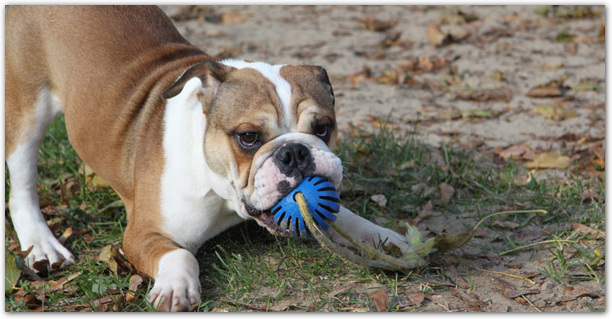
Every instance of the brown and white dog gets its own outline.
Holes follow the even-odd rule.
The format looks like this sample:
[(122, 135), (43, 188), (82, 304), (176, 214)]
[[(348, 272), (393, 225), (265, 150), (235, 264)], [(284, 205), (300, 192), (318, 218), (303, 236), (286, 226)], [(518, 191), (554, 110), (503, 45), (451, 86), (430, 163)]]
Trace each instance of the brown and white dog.
[[(30, 264), (39, 261), (73, 263), (75, 259), (71, 252), (61, 245), (49, 229), (40, 211), (36, 190), (37, 154), (46, 128), (56, 115), (63, 112), (70, 142), (81, 158), (111, 185), (125, 203), (128, 222), (123, 241), (124, 250), (130, 262), (141, 272), (156, 280), (148, 299), (160, 310), (186, 310), (200, 300), (199, 266), (194, 253), (207, 240), (241, 221), (254, 219), (273, 233), (280, 232), (268, 210), (306, 175), (324, 175), (338, 187), (342, 178), (341, 161), (332, 152), (337, 134), (333, 92), (325, 71), (322, 67), (280, 65), (234, 60), (216, 61), (186, 41), (160, 9), (153, 7), (125, 6), (10, 6), (6, 12), (6, 100), (6, 159), (11, 181), (9, 209), (22, 249), (33, 248), (26, 261)], [(409, 245), (404, 236), (373, 224), (342, 207), (335, 222), (366, 244), (377, 246), (385, 240), (407, 251)], [(329, 232), (329, 237), (346, 246), (351, 245)]]

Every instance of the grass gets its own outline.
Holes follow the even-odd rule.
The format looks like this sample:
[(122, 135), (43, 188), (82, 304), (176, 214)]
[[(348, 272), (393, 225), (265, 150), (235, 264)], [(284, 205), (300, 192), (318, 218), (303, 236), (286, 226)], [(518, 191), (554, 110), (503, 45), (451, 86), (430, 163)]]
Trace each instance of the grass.
[[(469, 245), (494, 254), (533, 243), (529, 237), (516, 236), (534, 225), (549, 230), (548, 239), (559, 239), (554, 246), (538, 245), (507, 254), (511, 259), (524, 253), (533, 256), (532, 261), (544, 254), (548, 260), (538, 266), (542, 279), (568, 284), (584, 280), (605, 284), (603, 241), (594, 241), (563, 226), (573, 222), (604, 231), (604, 180), (575, 176), (565, 181), (532, 178), (528, 183), (521, 183), (528, 174), (520, 164), (501, 162), (489, 155), (455, 148), (433, 149), (410, 137), (399, 137), (383, 127), (374, 134), (357, 133), (339, 145), (337, 151), (345, 166), (342, 203), (357, 213), (396, 230), (399, 221), (411, 221), (430, 200), (436, 217), (456, 221), (454, 226), (469, 228), (485, 215), (502, 210), (539, 208), (549, 210), (548, 216), (512, 215), (493, 219), (486, 223), (495, 240), (475, 237)], [(317, 242), (275, 237), (251, 221), (231, 229), (204, 244), (197, 255), (201, 267), (202, 299), (196, 311), (374, 311), (372, 291), (384, 288), (389, 297), (386, 311), (413, 311), (435, 309), (406, 301), (407, 293), (448, 294), (448, 287), (439, 283), (447, 280), (444, 260), (453, 257), (459, 262), (470, 262), (469, 253), (434, 254), (428, 267), (402, 272), (392, 272), (357, 267), (322, 249)], [(104, 246), (121, 243), (122, 231), (126, 224), (124, 209), (117, 204), (118, 197), (111, 189), (90, 187), (79, 170), (82, 162), (68, 144), (62, 118), (58, 118), (50, 127), (39, 157), (39, 190), (42, 210), (58, 237), (70, 226), (75, 233), (66, 244), (80, 258), (78, 263), (43, 280), (33, 280), (24, 275), (15, 290), (5, 296), (5, 311), (153, 311), (144, 296), (153, 283), (145, 281), (137, 290), (135, 301), (126, 302), (131, 272), (121, 269), (117, 275), (97, 257)], [(468, 293), (478, 289), (477, 271), (467, 268)], [(5, 248), (10, 251), (16, 247), (14, 232), (9, 224), (6, 228)], [(455, 191), (450, 201), (442, 201), (439, 184), (449, 184)], [(579, 196), (587, 189), (594, 190), (601, 199), (588, 201)], [(510, 230), (491, 225), (495, 220), (515, 223), (517, 228)], [(383, 194), (389, 200), (383, 208), (372, 200), (371, 195)], [(79, 274), (58, 290), (54, 283), (75, 274)], [(428, 225), (428, 219), (423, 219), (418, 226)], [(5, 180), (7, 192), (10, 186)]]

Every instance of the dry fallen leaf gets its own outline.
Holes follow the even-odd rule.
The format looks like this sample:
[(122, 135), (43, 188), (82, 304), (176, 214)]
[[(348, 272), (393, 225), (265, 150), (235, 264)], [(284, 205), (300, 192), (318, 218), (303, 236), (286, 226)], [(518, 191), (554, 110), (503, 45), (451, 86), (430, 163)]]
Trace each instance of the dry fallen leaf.
[(240, 24), (244, 22), (250, 18), (252, 14), (249, 12), (242, 13), (231, 11), (222, 15), (222, 16), (221, 20), (222, 24)]
[(498, 226), (502, 228), (513, 229), (515, 229), (521, 225), (517, 223), (509, 221), (496, 221), (491, 223), (492, 226)]
[(571, 159), (567, 156), (562, 155), (556, 152), (548, 152), (537, 155), (533, 161), (526, 163), (526, 167), (532, 169), (538, 168), (541, 169), (565, 169), (571, 165)]
[(536, 155), (529, 146), (522, 144), (513, 145), (497, 153), (499, 157), (505, 160), (512, 159), (518, 159), (531, 160), (535, 159)]
[(605, 232), (587, 226), (579, 223), (572, 223), (572, 226), (571, 224), (573, 230), (577, 230), (580, 234), (586, 235), (590, 235), (592, 238), (605, 239)]
[(421, 292), (417, 292), (413, 293), (406, 293), (406, 296), (409, 301), (416, 307), (419, 307), (424, 300), (425, 296), (425, 294)]
[(386, 290), (382, 289), (381, 289), (374, 291), (371, 295), (374, 305), (376, 306), (377, 312), (386, 312), (387, 310), (387, 294)]
[(372, 201), (373, 201), (380, 207), (386, 207), (387, 201), (387, 199), (385, 195), (381, 194), (375, 194), (377, 195), (373, 195), (370, 197)]
[(410, 225), (414, 226), (424, 219), (432, 216), (433, 214), (433, 205), (431, 200), (429, 200), (414, 219), (410, 222)]
[(511, 91), (507, 89), (501, 88), (495, 88), (493, 89), (489, 89), (471, 90), (463, 92), (456, 92), (453, 97), (453, 99), (464, 100), (478, 102), (484, 102), (488, 103), (493, 102), (503, 102), (507, 103), (511, 100), (512, 96)]
[(79, 172), (81, 175), (85, 175), (85, 177), (86, 183), (91, 185), (95, 187), (105, 188), (106, 187), (110, 187), (110, 184), (103, 179), (94, 172), (93, 169), (83, 162), (82, 162), (79, 168)]
[(427, 30), (427, 36), (431, 45), (434, 47), (438, 47), (446, 45), (451, 43), (453, 39), (451, 35), (447, 33), (443, 33), (438, 24), (433, 24), (433, 23), (428, 25)]
[(553, 80), (553, 81), (535, 86), (528, 91), (527, 96), (537, 98), (562, 97), (569, 88), (563, 85), (563, 81)]
[(441, 198), (442, 202), (447, 203), (452, 197), (454, 193), (454, 189), (452, 186), (445, 183), (443, 183), (439, 185), (441, 194)]
[(476, 296), (472, 293), (467, 293), (459, 289), (454, 288), (450, 288), (451, 294), (456, 297), (464, 301), (472, 311), (479, 311), (481, 310), (479, 309), (485, 305), (483, 301), (478, 300)]
[(588, 201), (599, 200), (600, 198), (599, 194), (595, 191), (594, 190), (589, 188), (589, 189), (584, 190), (580, 195), (581, 199)]
[(550, 119), (556, 121), (560, 121), (564, 120), (578, 116), (577, 110), (571, 109), (567, 109), (561, 105), (555, 104), (543, 104), (534, 106), (533, 113), (541, 116), (547, 119)]
[(123, 255), (118, 245), (112, 245), (112, 244), (104, 247), (101, 251), (98, 257), (98, 261), (106, 263), (113, 272), (117, 275), (134, 271), (133, 267), (127, 260)]
[(68, 227), (64, 232), (58, 239), (58, 240), (63, 246), (66, 241), (66, 240), (72, 236), (73, 232), (73, 231), (71, 227)]
[(368, 18), (358, 19), (358, 24), (359, 28), (360, 28), (371, 31), (379, 32), (383, 32), (397, 25), (399, 21), (381, 21), (373, 17), (366, 17)]
[(131, 302), (135, 302), (137, 299), (136, 290), (137, 292), (138, 288), (143, 281), (142, 277), (138, 275), (133, 275), (130, 277), (129, 286), (129, 290), (126, 295), (126, 302), (131, 303)]
[(478, 20), (477, 16), (473, 14), (463, 12), (460, 10), (455, 12), (445, 12), (441, 14), (440, 20), (440, 24), (448, 24), (453, 25), (469, 23)]

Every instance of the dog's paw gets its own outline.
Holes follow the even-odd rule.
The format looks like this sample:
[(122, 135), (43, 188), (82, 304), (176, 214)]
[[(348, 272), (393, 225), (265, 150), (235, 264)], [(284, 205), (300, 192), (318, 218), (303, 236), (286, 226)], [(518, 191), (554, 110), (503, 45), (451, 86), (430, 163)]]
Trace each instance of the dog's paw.
[(160, 311), (170, 311), (174, 312), (183, 311), (190, 311), (191, 307), (199, 303), (201, 294), (201, 287), (198, 276), (199, 270), (197, 261), (191, 253), (182, 249), (178, 249), (164, 255), (160, 260), (158, 273), (156, 276), (154, 286), (149, 293), (147, 299), (156, 308)]
[(31, 246), (32, 249), (25, 259), (27, 265), (40, 273), (45, 273), (54, 270), (60, 269), (76, 262), (75, 258), (72, 253), (61, 244), (54, 236), (48, 228), (45, 228), (39, 231), (31, 231), (20, 239), (21, 246), (23, 250), (28, 250)]

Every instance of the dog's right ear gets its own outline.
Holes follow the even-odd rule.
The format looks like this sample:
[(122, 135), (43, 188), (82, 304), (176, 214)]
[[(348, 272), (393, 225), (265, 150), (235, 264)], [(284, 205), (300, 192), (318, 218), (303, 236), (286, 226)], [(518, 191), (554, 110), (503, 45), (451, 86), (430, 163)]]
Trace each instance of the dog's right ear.
[(211, 61), (204, 61), (194, 65), (188, 69), (175, 80), (176, 81), (163, 91), (162, 96), (165, 99), (169, 99), (178, 95), (189, 80), (195, 77), (199, 77), (203, 84), (203, 91), (198, 93), (198, 98), (202, 101), (203, 107), (203, 112), (207, 113), (210, 107), (220, 85), (226, 80), (228, 75), (235, 69), (217, 62)]

